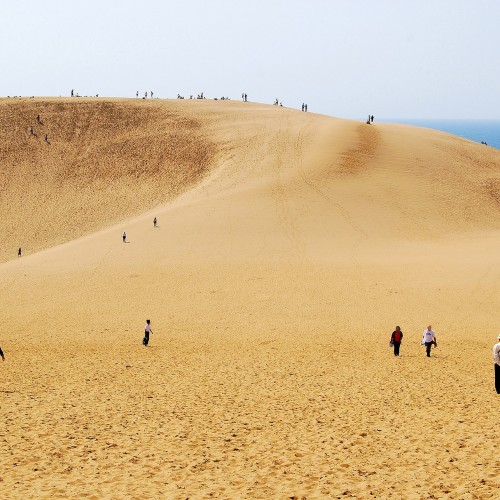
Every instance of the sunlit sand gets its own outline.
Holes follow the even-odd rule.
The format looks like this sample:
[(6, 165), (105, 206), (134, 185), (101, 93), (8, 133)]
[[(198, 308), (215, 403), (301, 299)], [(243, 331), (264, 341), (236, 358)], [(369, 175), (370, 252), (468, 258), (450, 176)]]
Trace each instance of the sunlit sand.
[[(414, 498), (496, 498), (499, 493), (500, 462), (495, 438), (500, 400), (494, 390), (491, 348), (499, 329), (500, 287), (500, 152), (441, 132), (400, 125), (356, 122), (255, 103), (204, 100), (4, 99), (0, 101), (1, 154), (0, 187), (0, 277), (1, 345), (7, 360), (0, 364), (0, 490), (5, 498), (280, 498), (295, 497)], [(432, 324), (439, 346), (428, 359), (419, 340), (426, 325)], [(387, 343), (396, 324), (404, 333), (400, 358), (395, 358)], [(146, 318), (151, 319), (150, 347), (141, 345)]]

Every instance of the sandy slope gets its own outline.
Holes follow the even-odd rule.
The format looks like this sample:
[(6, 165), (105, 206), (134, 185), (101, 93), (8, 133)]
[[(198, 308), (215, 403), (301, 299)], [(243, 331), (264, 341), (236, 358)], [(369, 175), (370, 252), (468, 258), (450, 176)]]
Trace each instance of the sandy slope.
[[(1, 248), (4, 263), (0, 267), (1, 344), (8, 358), (0, 367), (0, 486), (10, 497), (173, 498), (223, 497), (494, 498), (499, 494), (500, 461), (494, 439), (499, 420), (499, 400), (492, 387), (491, 347), (499, 327), (500, 155), (496, 150), (437, 132), (396, 125), (368, 125), (269, 106), (228, 101), (78, 101), (37, 99), (26, 102), (0, 101), (0, 110), (14, 111), (25, 150), (12, 137), (2, 151), (1, 230), (10, 236)], [(62, 134), (49, 145), (28, 135), (21, 124), (38, 109), (62, 130), (84, 128), (95, 132)], [(419, 344), (421, 331), (431, 321), (440, 345), (427, 360)], [(396, 323), (405, 333), (401, 358), (394, 358), (386, 344)], [(152, 319), (152, 345), (147, 349), (139, 345), (146, 316)], [(36, 185), (26, 180), (43, 160), (47, 174)], [(11, 259), (20, 239), (28, 235), (24, 258)], [(168, 154), (164, 152), (177, 133), (179, 141)], [(120, 242), (125, 229), (129, 243)]]

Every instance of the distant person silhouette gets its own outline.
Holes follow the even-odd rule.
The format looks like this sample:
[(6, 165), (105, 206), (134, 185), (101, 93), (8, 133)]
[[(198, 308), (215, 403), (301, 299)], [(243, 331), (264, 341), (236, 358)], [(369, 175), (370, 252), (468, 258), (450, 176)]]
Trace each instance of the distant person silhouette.
[(305, 112), (307, 112), (308, 108), (307, 110), (308, 107), (306, 103), (304, 108)]
[(18, 257), (21, 257), (22, 255), (22, 251), (21, 247), (19, 247), (18, 252)]
[(122, 238), (124, 244), (126, 241), (126, 232), (124, 231), (122, 235)]
[(2, 350), (0, 346), (0, 356), (2, 359), (2, 361), (5, 361), (5, 358), (3, 350)]
[(74, 97), (74, 91), (72, 88), (71, 93), (71, 97)]
[(374, 117), (372, 114), (370, 118), (371, 123), (373, 123), (374, 119)]
[(157, 219), (155, 216), (153, 220), (154, 227), (157, 227)]
[(146, 320), (145, 331), (143, 340), (143, 344), (144, 346), (148, 346), (149, 342), (149, 337), (152, 332), (150, 323), (151, 323), (149, 319)]

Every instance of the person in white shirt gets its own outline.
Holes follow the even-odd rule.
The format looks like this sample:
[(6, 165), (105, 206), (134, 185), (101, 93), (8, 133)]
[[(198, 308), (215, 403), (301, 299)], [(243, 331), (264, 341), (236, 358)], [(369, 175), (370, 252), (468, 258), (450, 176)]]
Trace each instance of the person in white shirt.
[(430, 354), (432, 345), (436, 346), (437, 348), (437, 342), (435, 332), (432, 331), (432, 327), (430, 324), (425, 331), (424, 329), (422, 341), (425, 344), (427, 357), (430, 357)]
[(149, 336), (152, 332), (149, 319), (146, 320), (144, 339), (143, 337), (143, 344), (144, 346), (148, 346), (149, 340)]
[(495, 373), (495, 385), (496, 391), (499, 395), (500, 393), (500, 335), (498, 335), (497, 338), (498, 342), (493, 346), (494, 365)]

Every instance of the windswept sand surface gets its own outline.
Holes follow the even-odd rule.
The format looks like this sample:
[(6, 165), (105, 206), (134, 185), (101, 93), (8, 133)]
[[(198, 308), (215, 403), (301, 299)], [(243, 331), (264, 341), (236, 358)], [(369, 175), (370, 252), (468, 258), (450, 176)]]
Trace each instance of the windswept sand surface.
[[(369, 125), (270, 106), (228, 101), (14, 99), (0, 101), (1, 146), (0, 181), (0, 279), (1, 343), (7, 362), (0, 364), (0, 490), (5, 498), (405, 498), (497, 499), (500, 494), (500, 460), (498, 451), (499, 397), (494, 391), (491, 347), (500, 329), (500, 152), (439, 132), (397, 125)], [(429, 360), (419, 344), (421, 332), (431, 322), (440, 343)], [(404, 331), (401, 357), (395, 359), (387, 345), (396, 324)], [(51, 144), (27, 131), (40, 113)], [(151, 347), (140, 345), (146, 317), (152, 319)], [(16, 259), (17, 246), (23, 246), (23, 258)]]

